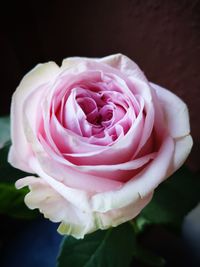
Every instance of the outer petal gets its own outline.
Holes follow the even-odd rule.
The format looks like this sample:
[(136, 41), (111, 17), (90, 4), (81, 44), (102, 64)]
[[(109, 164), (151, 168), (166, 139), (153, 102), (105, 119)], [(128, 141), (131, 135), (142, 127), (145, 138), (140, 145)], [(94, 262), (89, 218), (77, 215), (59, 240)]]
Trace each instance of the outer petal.
[[(23, 105), (27, 97), (35, 90), (40, 86), (45, 83), (50, 82), (56, 77), (59, 72), (59, 67), (53, 62), (43, 64), (39, 64), (24, 77), (19, 86), (13, 95), (11, 106), (11, 130), (12, 146), (10, 150), (8, 160), (14, 167), (19, 168), (25, 171), (32, 172), (32, 170), (27, 164), (27, 158), (29, 158), (31, 154), (31, 149), (30, 149), (25, 136), (23, 125)], [(37, 103), (33, 103), (34, 106)]]
[(165, 118), (166, 120), (168, 130), (169, 128), (170, 135), (174, 138), (178, 138), (184, 136), (189, 135), (190, 131), (189, 118), (188, 110), (186, 104), (177, 96), (171, 92), (166, 89), (155, 84), (151, 83), (152, 88), (155, 90), (162, 107), (164, 111)]
[(193, 143), (192, 137), (189, 135), (186, 136), (175, 140), (175, 150), (174, 155), (172, 161), (171, 167), (169, 170), (169, 174), (166, 176), (169, 176), (181, 167), (187, 158), (191, 150)]
[(118, 53), (120, 54), (116, 54), (101, 58), (99, 61), (100, 62), (107, 64), (119, 70), (123, 73), (127, 75), (129, 77), (133, 77), (143, 81), (147, 82), (147, 80), (144, 74), (135, 62), (130, 59), (126, 56), (122, 54)]
[(153, 191), (146, 196), (147, 197), (141, 198), (139, 194), (138, 197), (138, 198), (130, 204), (129, 205), (122, 208), (110, 210), (110, 211), (103, 213), (97, 213), (97, 221), (99, 222), (97, 230), (98, 228), (102, 229), (106, 229), (112, 226), (114, 227), (119, 225), (136, 217), (139, 213), (150, 201), (153, 195)]
[(42, 178), (38, 178), (31, 176), (29, 177), (23, 178), (19, 180), (16, 182), (16, 186), (18, 189), (23, 187), (25, 186), (29, 186), (30, 192), (26, 195), (25, 200), (26, 205), (31, 209), (39, 208), (41, 213), (43, 213), (45, 217), (50, 219), (54, 222), (60, 222), (66, 216), (67, 206), (67, 201), (63, 199), (60, 195), (56, 193), (56, 191), (51, 188)]
[[(144, 198), (141, 198), (138, 194), (138, 198), (133, 202), (127, 206), (118, 209), (114, 209), (104, 213), (98, 212), (92, 212), (91, 214), (87, 214), (88, 218), (88, 220), (91, 220), (91, 223), (81, 231), (77, 230), (77, 228), (76, 227), (76, 232), (70, 230), (70, 234), (76, 237), (77, 238), (83, 238), (85, 234), (87, 234), (95, 231), (99, 229), (106, 229), (110, 227), (115, 227), (119, 225), (136, 217), (141, 210), (148, 204), (151, 199), (153, 195), (153, 191), (149, 195)], [(69, 234), (69, 229), (71, 229), (71, 226), (65, 222), (62, 222), (58, 229), (59, 233), (64, 234)]]
[(34, 158), (32, 158), (31, 163), (32, 168), (43, 180), (57, 192), (65, 199), (72, 204), (77, 207), (83, 210), (84, 211), (88, 211), (90, 210), (90, 206), (89, 199), (90, 195), (88, 193), (81, 190), (75, 189), (64, 185), (63, 183), (56, 180), (55, 179), (44, 172), (39, 164), (38, 160)]
[(77, 64), (85, 62), (97, 62), (101, 63), (106, 64), (116, 69), (117, 69), (128, 77), (132, 77), (137, 78), (140, 80), (147, 82), (147, 80), (145, 76), (136, 63), (130, 59), (126, 56), (119, 53), (101, 58), (91, 58), (77, 57), (73, 57), (67, 58), (63, 60), (61, 68), (64, 70), (72, 67), (76, 65)]
[(59, 232), (62, 234), (66, 234), (74, 236), (76, 238), (83, 238), (86, 233), (96, 230), (94, 219), (91, 212), (86, 212), (74, 206), (64, 198), (55, 190), (47, 183), (41, 178), (31, 177), (28, 177), (21, 179), (16, 182), (16, 187), (19, 188), (29, 185), (30, 192), (26, 195), (25, 200), (26, 205), (31, 209), (39, 208), (40, 212), (44, 214), (44, 216), (54, 222), (62, 222), (59, 228)]
[(185, 103), (181, 99), (171, 92), (155, 84), (151, 83), (151, 85), (155, 91), (161, 104), (162, 109), (163, 109), (167, 127), (170, 135), (174, 138), (175, 146), (174, 154), (172, 160), (171, 168), (169, 170), (168, 176), (177, 170), (184, 162), (187, 158), (191, 150), (193, 143), (192, 138), (190, 135), (190, 131), (189, 116), (187, 107)]

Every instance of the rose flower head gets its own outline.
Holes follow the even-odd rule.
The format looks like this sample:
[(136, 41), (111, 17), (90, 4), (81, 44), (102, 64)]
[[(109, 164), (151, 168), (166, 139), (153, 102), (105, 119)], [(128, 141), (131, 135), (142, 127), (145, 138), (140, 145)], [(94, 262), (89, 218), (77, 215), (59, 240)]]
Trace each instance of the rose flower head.
[(38, 65), (25, 76), (13, 95), (11, 109), (11, 132), (12, 144), (9, 154), (9, 162), (15, 167), (34, 175), (16, 181), (17, 188), (29, 186), (30, 191), (25, 198), (26, 205), (31, 209), (36, 208), (52, 221), (61, 223), (58, 230), (61, 234), (68, 234), (80, 239), (86, 234), (99, 229), (104, 229), (115, 226), (132, 219), (148, 204), (152, 197), (155, 188), (182, 165), (191, 150), (192, 144), (187, 107), (183, 101), (171, 92), (159, 86), (149, 82), (143, 73), (135, 63), (121, 53), (101, 58), (89, 58), (73, 57), (65, 59), (60, 67), (53, 62)]

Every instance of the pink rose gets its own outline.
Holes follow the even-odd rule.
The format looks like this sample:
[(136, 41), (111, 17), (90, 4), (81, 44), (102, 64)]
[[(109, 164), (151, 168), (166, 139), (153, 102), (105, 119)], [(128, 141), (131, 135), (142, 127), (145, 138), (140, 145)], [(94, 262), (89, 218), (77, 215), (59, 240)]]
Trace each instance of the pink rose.
[(23, 178), (16, 182), (17, 189), (29, 185), (30, 191), (25, 198), (26, 205), (32, 209), (38, 208), (48, 218), (54, 222), (61, 222), (58, 231), (62, 234), (69, 234), (81, 239), (86, 233), (118, 225), (135, 217), (148, 203), (151, 199), (155, 188), (165, 179), (180, 167), (188, 156), (192, 146), (187, 108), (181, 99), (162, 87), (148, 82), (143, 73), (136, 64), (124, 55), (118, 54), (98, 59), (73, 57), (65, 59), (60, 68), (53, 62), (38, 65), (24, 77), (13, 96), (11, 110), (12, 145), (9, 155), (9, 161), (14, 167), (38, 175)]

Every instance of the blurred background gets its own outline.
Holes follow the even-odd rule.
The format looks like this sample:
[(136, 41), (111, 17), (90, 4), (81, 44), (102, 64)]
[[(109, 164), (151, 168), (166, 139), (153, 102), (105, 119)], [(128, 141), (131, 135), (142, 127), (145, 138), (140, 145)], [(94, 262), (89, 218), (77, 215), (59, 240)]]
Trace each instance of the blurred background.
[(170, 0), (166, 1), (152, 0), (106, 0), (96, 1), (86, 0), (82, 1), (54, 0), (33, 1), (7, 1), (1, 8), (0, 40), (1, 82), (0, 115), (9, 113), (11, 95), (23, 76), (38, 63), (51, 60), (61, 64), (63, 58), (73, 56), (101, 57), (107, 55), (120, 52), (132, 58), (141, 68), (150, 80), (172, 90), (186, 102), (190, 111), (192, 133), (195, 143), (189, 162), (194, 169), (200, 169), (198, 153), (200, 153), (200, 135), (199, 118), (200, 90), (200, 0)]
[[(200, 0), (122, 0), (77, 1), (57, 0), (36, 0), (32, 1), (8, 1), (0, 7), (1, 16), (0, 31), (0, 53), (1, 67), (0, 115), (8, 115), (10, 108), (11, 96), (24, 75), (38, 63), (53, 61), (60, 65), (64, 57), (75, 56), (100, 57), (120, 52), (128, 56), (136, 62), (144, 72), (149, 80), (171, 90), (183, 99), (189, 107), (191, 122), (191, 129), (194, 142), (194, 146), (187, 163), (194, 172), (200, 171), (200, 128), (199, 124), (200, 84)], [(195, 216), (197, 222), (200, 217), (199, 208)]]

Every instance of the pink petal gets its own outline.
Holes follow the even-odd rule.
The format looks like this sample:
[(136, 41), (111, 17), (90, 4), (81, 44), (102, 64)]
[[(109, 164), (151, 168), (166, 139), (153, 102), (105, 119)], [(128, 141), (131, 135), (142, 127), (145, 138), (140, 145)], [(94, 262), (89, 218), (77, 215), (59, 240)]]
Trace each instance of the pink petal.
[[(11, 129), (12, 147), (9, 153), (9, 162), (14, 166), (28, 172), (32, 171), (30, 167), (27, 164), (27, 160), (32, 152), (28, 144), (24, 133), (23, 118), (23, 106), (24, 102), (28, 96), (40, 86), (43, 84), (53, 81), (60, 71), (57, 65), (53, 61), (45, 64), (39, 64), (24, 77), (13, 96), (12, 100), (11, 109)], [(32, 103), (33, 106), (37, 105), (37, 103)]]
[(172, 137), (177, 138), (187, 135), (190, 133), (190, 129), (189, 120), (188, 110), (186, 104), (178, 97), (171, 92), (158, 85), (151, 83), (152, 88), (156, 91), (159, 100), (162, 106), (164, 113), (167, 125), (167, 127), (169, 130)]

